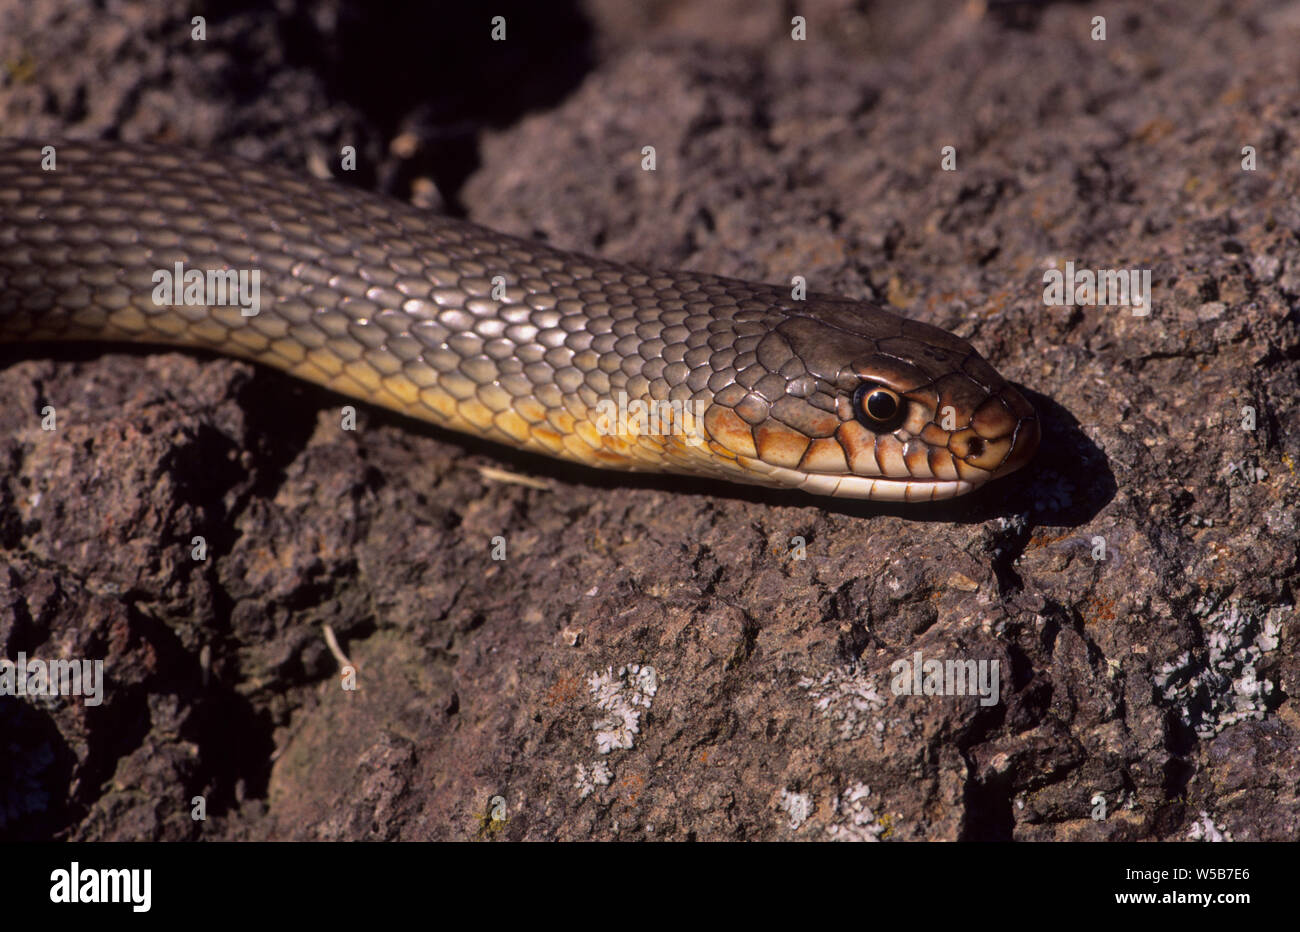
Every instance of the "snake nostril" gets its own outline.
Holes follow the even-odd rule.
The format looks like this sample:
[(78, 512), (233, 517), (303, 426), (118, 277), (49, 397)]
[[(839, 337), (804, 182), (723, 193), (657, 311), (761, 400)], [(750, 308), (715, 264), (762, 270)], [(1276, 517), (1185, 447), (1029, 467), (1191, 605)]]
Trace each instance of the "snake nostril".
[(985, 444), (984, 440), (978, 437), (971, 437), (967, 443), (967, 459), (977, 459), (983, 455), (985, 451)]

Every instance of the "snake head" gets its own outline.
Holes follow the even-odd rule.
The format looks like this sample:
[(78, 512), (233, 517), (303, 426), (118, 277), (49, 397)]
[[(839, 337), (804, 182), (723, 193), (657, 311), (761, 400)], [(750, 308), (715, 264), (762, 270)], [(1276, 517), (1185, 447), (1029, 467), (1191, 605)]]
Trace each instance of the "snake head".
[(1023, 466), (1037, 450), (1041, 428), (1033, 407), (966, 342), (945, 331), (860, 302), (820, 297), (784, 309), (785, 317), (762, 333), (747, 334), (743, 318), (737, 318), (738, 348), (754, 347), (736, 356), (734, 381), (716, 393), (704, 421), (714, 452), (732, 459), (754, 482), (802, 489), (814, 494), (888, 501), (932, 501), (959, 496)]

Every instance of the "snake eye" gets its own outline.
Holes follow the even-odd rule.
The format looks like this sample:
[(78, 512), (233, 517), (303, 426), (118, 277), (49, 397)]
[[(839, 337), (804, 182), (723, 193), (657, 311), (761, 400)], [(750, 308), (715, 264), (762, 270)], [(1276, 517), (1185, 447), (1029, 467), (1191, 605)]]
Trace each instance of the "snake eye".
[(854, 391), (853, 406), (858, 419), (863, 425), (876, 432), (892, 430), (901, 422), (905, 407), (899, 395), (892, 390), (874, 383), (864, 383)]

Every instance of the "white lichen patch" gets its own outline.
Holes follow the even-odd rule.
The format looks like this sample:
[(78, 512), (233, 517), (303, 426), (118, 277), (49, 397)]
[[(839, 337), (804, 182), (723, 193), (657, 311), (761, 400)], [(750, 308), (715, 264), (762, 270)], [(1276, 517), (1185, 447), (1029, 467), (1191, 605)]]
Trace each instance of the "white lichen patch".
[(816, 708), (824, 718), (837, 723), (839, 735), (844, 740), (856, 739), (871, 731), (884, 731), (884, 722), (876, 719), (874, 714), (885, 708), (887, 700), (877, 692), (874, 677), (855, 670), (833, 669), (817, 680), (805, 676), (797, 684), (809, 692)]
[(612, 773), (605, 761), (595, 761), (589, 767), (580, 763), (576, 765), (577, 776), (575, 782), (575, 786), (578, 790), (580, 799), (584, 799), (593, 793), (597, 787), (608, 786), (612, 779)]
[(878, 842), (886, 827), (882, 825), (868, 801), (871, 792), (869, 786), (859, 783), (847, 789), (837, 797), (834, 806), (833, 822), (826, 829), (827, 834), (833, 841)]
[(1155, 669), (1154, 682), (1164, 699), (1173, 705), (1182, 721), (1204, 739), (1213, 737), (1230, 725), (1249, 719), (1263, 719), (1275, 689), (1274, 682), (1259, 677), (1258, 666), (1264, 654), (1276, 650), (1280, 641), (1282, 613), (1291, 611), (1291, 606), (1269, 608), (1233, 601), (1224, 607), (1204, 599), (1192, 612), (1203, 617), (1207, 650), (1194, 656), (1189, 651)]
[(617, 748), (631, 749), (639, 729), (642, 712), (650, 708), (658, 687), (658, 675), (654, 667), (634, 663), (621, 666), (616, 674), (611, 666), (603, 673), (593, 671), (587, 678), (588, 688), (597, 709), (603, 713), (593, 724), (599, 753), (606, 754)]
[(813, 798), (810, 794), (793, 792), (788, 789), (784, 789), (779, 800), (779, 807), (787, 815), (790, 829), (797, 830), (808, 819), (814, 808)]
[(1230, 842), (1234, 840), (1231, 833), (1221, 824), (1216, 824), (1206, 811), (1202, 810), (1200, 814), (1200, 819), (1192, 824), (1188, 834), (1188, 839), (1195, 841), (1218, 842)]
[(1229, 462), (1222, 472), (1222, 479), (1228, 487), (1234, 487), (1263, 482), (1267, 480), (1269, 476), (1267, 470), (1259, 466), (1253, 456), (1249, 456), (1239, 462)]

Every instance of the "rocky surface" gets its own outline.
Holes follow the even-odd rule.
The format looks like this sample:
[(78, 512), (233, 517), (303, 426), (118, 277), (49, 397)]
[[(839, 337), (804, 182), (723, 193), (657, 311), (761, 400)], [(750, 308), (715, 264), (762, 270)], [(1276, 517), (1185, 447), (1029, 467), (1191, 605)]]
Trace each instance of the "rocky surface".
[[(509, 41), (493, 44), (470, 13), (378, 18), (362, 3), (285, 3), (279, 15), (211, 3), (207, 41), (192, 42), (185, 2), (91, 5), (2, 0), (0, 105), (5, 133), (177, 141), (319, 171), (346, 142), (362, 154), (358, 184), (441, 204), (499, 228), (620, 259), (776, 281), (805, 274), (815, 289), (874, 299), (959, 333), (1028, 393), (1045, 418), (1044, 448), (1032, 467), (966, 499), (920, 509), (833, 502), (699, 482), (600, 474), (508, 451), (362, 407), (358, 431), (340, 430), (342, 398), (241, 362), (177, 352), (83, 346), (4, 347), (0, 367), (0, 642), (5, 656), (106, 658), (103, 704), (0, 699), (0, 836), (159, 839), (1293, 839), (1300, 828), (1300, 663), (1296, 648), (1300, 239), (1300, 14), (1288, 3), (912, 4), (869, 10), (831, 0), (801, 4), (809, 40), (793, 42), (785, 3), (613, 4), (529, 14), (531, 3), (503, 3)], [(1042, 273), (1069, 261), (1082, 268), (1150, 268), (1154, 309), (1044, 306)], [(997, 696), (900, 695), (895, 663), (921, 658), (996, 663)], [(534, 484), (496, 480), (482, 466), (529, 476)], [(357, 689), (342, 689), (341, 657), (354, 665)], [(639, 170), (644, 145), (656, 147), (657, 171)], [(951, 145), (957, 171), (940, 171), (940, 148)], [(1094, 15), (1106, 17), (1106, 41), (1089, 38)]]

